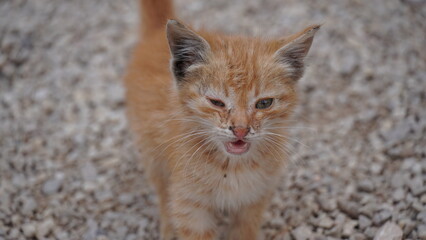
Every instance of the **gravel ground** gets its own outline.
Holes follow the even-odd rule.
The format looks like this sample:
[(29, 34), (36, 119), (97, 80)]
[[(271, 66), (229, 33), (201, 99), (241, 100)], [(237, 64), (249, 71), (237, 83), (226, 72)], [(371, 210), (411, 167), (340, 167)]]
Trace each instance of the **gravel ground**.
[[(309, 0), (305, 1), (289, 0), (238, 0), (232, 1), (178, 0), (177, 7), (179, 15), (197, 28), (202, 26), (231, 33), (278, 36), (294, 32), (311, 23), (325, 23), (314, 43), (306, 76), (300, 82), (301, 103), (295, 118), (296, 126), (293, 132), (291, 165), (287, 168), (265, 217), (262, 233), (266, 239), (298, 240), (343, 239), (363, 240), (426, 239), (426, 3), (421, 0), (383, 0), (367, 1)], [(137, 3), (133, 1), (93, 0), (11, 0), (0, 2), (0, 239), (85, 239), (110, 240), (158, 239), (158, 211), (152, 189), (146, 182), (127, 130), (123, 97), (124, 93), (120, 80), (132, 47), (137, 39)]]

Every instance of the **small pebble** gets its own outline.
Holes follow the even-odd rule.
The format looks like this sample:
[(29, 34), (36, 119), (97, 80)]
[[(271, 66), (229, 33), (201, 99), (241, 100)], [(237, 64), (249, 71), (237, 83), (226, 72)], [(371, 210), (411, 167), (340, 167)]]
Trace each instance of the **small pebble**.
[(404, 199), (405, 195), (405, 190), (404, 192), (403, 188), (399, 187), (401, 188), (399, 188), (394, 191), (392, 196), (395, 201), (400, 201)]
[(360, 233), (356, 233), (352, 235), (352, 237), (351, 235), (349, 239), (352, 240), (366, 240), (366, 236)]
[(374, 215), (373, 219), (373, 223), (377, 226), (378, 225), (380, 225), (391, 218), (392, 216), (391, 212), (388, 210), (382, 210)]
[(306, 225), (302, 225), (298, 227), (291, 232), (292, 235), (295, 240), (310, 240), (313, 236), (312, 230), (307, 226)]
[(330, 218), (329, 217), (324, 215), (325, 216), (321, 216), (317, 221), (318, 221), (317, 225), (320, 227), (327, 229), (329, 229), (333, 227), (334, 225), (334, 221)]
[(58, 177), (54, 177), (48, 180), (43, 184), (42, 191), (44, 194), (49, 195), (54, 194), (58, 192), (62, 185), (63, 179)]
[(134, 200), (134, 196), (131, 194), (120, 194), (119, 198), (119, 202), (124, 205), (128, 205), (132, 203)]
[(344, 200), (339, 200), (337, 203), (338, 206), (340, 210), (346, 214), (350, 217), (355, 219), (358, 217), (359, 213), (359, 205), (358, 207), (355, 203)]
[(34, 224), (30, 223), (27, 223), (22, 226), (22, 230), (25, 236), (27, 237), (31, 237), (35, 236), (36, 230), (36, 226)]
[(424, 211), (423, 211), (417, 214), (416, 219), (426, 224), (426, 210)]
[(359, 228), (363, 230), (370, 226), (371, 226), (372, 222), (369, 218), (363, 215), (360, 215), (359, 219), (358, 220), (359, 224)]
[(403, 233), (401, 229), (397, 224), (390, 222), (388, 222), (379, 229), (374, 237), (374, 240), (401, 240), (403, 235)]
[(374, 185), (372, 181), (368, 180), (362, 180), (360, 183), (359, 181), (358, 188), (361, 192), (362, 191), (367, 192), (371, 192), (375, 190)]
[(324, 211), (329, 212), (330, 212), (336, 209), (337, 208), (337, 204), (335, 200), (334, 199), (324, 198), (319, 198), (319, 200), (318, 201), (320, 206)]
[(355, 227), (358, 223), (356, 221), (350, 220), (348, 221), (344, 224), (343, 229), (342, 236), (346, 237), (350, 237), (354, 232), (354, 229)]
[(37, 209), (37, 205), (38, 205), (36, 201), (33, 197), (27, 197), (23, 199), (23, 205), (21, 210), (22, 214), (26, 215), (30, 215)]
[(36, 234), (36, 236), (40, 239), (42, 239), (48, 235), (53, 229), (55, 225), (53, 219), (49, 218), (45, 220), (37, 225)]
[(422, 224), (423, 225), (419, 225), (417, 228), (417, 231), (418, 237), (422, 239), (422, 240), (425, 239), (426, 239), (426, 225)]

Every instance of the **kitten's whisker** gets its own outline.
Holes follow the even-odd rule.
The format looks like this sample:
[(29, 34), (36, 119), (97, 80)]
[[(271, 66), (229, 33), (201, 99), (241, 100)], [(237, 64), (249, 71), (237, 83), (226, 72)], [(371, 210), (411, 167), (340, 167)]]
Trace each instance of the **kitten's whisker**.
[[(200, 142), (204, 141), (204, 139), (202, 139), (196, 143), (191, 147), (177, 160), (173, 169), (172, 172), (173, 173), (181, 159), (185, 157), (190, 151), (196, 147), (197, 147), (197, 144), (202, 143)], [(185, 144), (190, 141), (191, 140), (187, 141), (186, 142)]]
[[(299, 153), (293, 149), (294, 150), (289, 149), (288, 147), (292, 146), (290, 145), (283, 144), (285, 145), (276, 146), (278, 147), (281, 147), (285, 149), (285, 150), (288, 155), (290, 161), (297, 166), (307, 167), (306, 166), (306, 162), (304, 161), (303, 160), (303, 158), (301, 158)], [(291, 158), (291, 156), (295, 156), (297, 160), (298, 159), (302, 159), (302, 160), (302, 161), (298, 161), (294, 159)], [(270, 140), (274, 141), (274, 143), (276, 142), (272, 139)]]
[[(201, 132), (199, 133), (194, 133), (176, 140), (170, 143), (159, 152), (154, 154), (156, 155), (154, 156), (158, 156), (165, 152), (168, 148), (174, 144), (178, 145), (177, 146), (177, 147), (181, 147), (185, 145), (187, 143), (193, 139), (193, 137), (201, 137), (206, 136), (206, 138), (209, 134), (209, 132)], [(185, 142), (180, 142), (180, 141), (184, 141)]]
[(287, 154), (290, 155), (292, 153), (290, 149), (288, 149), (285, 143), (281, 143), (276, 140), (273, 138), (269, 136), (266, 136), (265, 139), (267, 139), (275, 146), (282, 150)]
[[(157, 156), (161, 154), (174, 144), (184, 140), (186, 139), (188, 140), (184, 142), (186, 143), (189, 139), (190, 141), (191, 137), (207, 135), (207, 134), (211, 132), (206, 131), (204, 132), (196, 132), (188, 134), (182, 134), (178, 136), (176, 136), (168, 140), (169, 141), (170, 141), (176, 138), (178, 138), (180, 139), (177, 139), (165, 146), (161, 152), (155, 154), (155, 156)], [(154, 152), (168, 142), (166, 141), (165, 143), (161, 144), (155, 148), (152, 152)], [(179, 138), (180, 136), (181, 138)]]
[(264, 133), (266, 135), (271, 135), (286, 139), (286, 140), (293, 141), (298, 143), (304, 147), (308, 148), (307, 149), (311, 148), (298, 140), (299, 139), (292, 138), (288, 136), (281, 134), (274, 133), (270, 132)]
[[(279, 157), (280, 153), (281, 152), (279, 152), (272, 146), (271, 146), (274, 151), (270, 151), (272, 150), (267, 146), (267, 143), (265, 146), (268, 150), (269, 151), (272, 153), (274, 159), (273, 160), (277, 162), (281, 160), (280, 155)], [(269, 140), (267, 139), (264, 140), (268, 143), (269, 143)]]
[(187, 174), (187, 170), (186, 169), (188, 165), (191, 161), (193, 157), (202, 147), (206, 145), (212, 141), (210, 138), (208, 141), (201, 144), (202, 145), (198, 147), (189, 158), (187, 161), (186, 165), (185, 166), (184, 171), (185, 177), (188, 177), (189, 174)]
[(305, 129), (310, 130), (316, 132), (318, 131), (315, 128), (311, 127), (295, 126), (291, 126), (293, 127), (265, 127), (264, 130), (268, 130), (281, 129), (290, 130)]
[[(205, 152), (213, 146), (215, 145), (211, 144), (208, 144), (212, 142), (213, 141), (208, 141), (210, 142), (207, 142), (203, 145), (201, 147), (208, 145), (208, 147), (204, 149), (200, 154), (199, 152), (200, 158), (197, 159), (199, 160), (194, 162), (195, 165), (192, 166), (192, 172), (200, 170), (203, 165), (204, 167), (204, 173), (208, 164), (204, 160), (204, 163), (201, 158)], [(189, 179), (191, 179), (195, 177), (195, 175), (191, 176), (193, 177), (189, 176)], [(187, 175), (189, 175), (188, 173)], [(199, 173), (198, 175), (200, 175)]]

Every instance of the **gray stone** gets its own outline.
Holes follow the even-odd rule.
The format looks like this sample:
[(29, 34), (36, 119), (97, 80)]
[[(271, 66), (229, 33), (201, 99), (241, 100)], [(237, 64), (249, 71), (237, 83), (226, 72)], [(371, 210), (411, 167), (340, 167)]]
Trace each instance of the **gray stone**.
[(403, 233), (400, 227), (396, 224), (391, 222), (388, 222), (380, 228), (377, 232), (374, 237), (374, 240), (401, 240), (403, 235)]
[(405, 121), (401, 121), (393, 128), (385, 134), (383, 136), (388, 147), (392, 147), (392, 146), (401, 142), (406, 138), (409, 133), (410, 129), (410, 125), (409, 122)]
[(398, 225), (402, 227), (403, 229), (404, 236), (408, 236), (414, 229), (417, 225), (417, 224), (410, 219), (406, 219), (408, 218), (400, 220)]
[(344, 75), (349, 74), (357, 68), (359, 64), (359, 56), (357, 52), (352, 50), (348, 48), (344, 48), (341, 53), (339, 57), (335, 56), (336, 57), (331, 58), (331, 65), (334, 70)]
[(111, 239), (106, 236), (102, 235), (99, 236), (98, 237), (97, 235), (96, 240), (109, 240)]
[(326, 198), (320, 197), (318, 201), (321, 208), (322, 209), (327, 212), (330, 212), (336, 209), (337, 207), (337, 205), (336, 200), (328, 198)]
[(422, 203), (421, 204), (417, 198), (415, 199), (414, 200), (411, 205), (412, 208), (420, 212), (424, 211), (426, 210), (425, 206)]
[(360, 211), (360, 214), (364, 215), (370, 218), (371, 219), (373, 217), (374, 213), (377, 209), (378, 208), (376, 204), (371, 202), (368, 203), (364, 206), (360, 208), (359, 213)]
[(375, 227), (368, 227), (364, 232), (364, 233), (367, 237), (369, 239), (373, 239), (376, 232), (377, 232), (377, 228)]
[(358, 220), (359, 224), (359, 228), (362, 230), (366, 229), (366, 228), (371, 226), (372, 222), (369, 218), (363, 215), (360, 215)]
[(130, 194), (120, 194), (119, 198), (119, 202), (124, 205), (128, 205), (132, 203), (134, 200), (134, 195)]
[(403, 200), (406, 194), (403, 188), (401, 187), (397, 188), (393, 193), (392, 196), (395, 201), (399, 201)]
[(138, 238), (136, 234), (130, 234), (126, 236), (125, 240), (137, 240)]
[(36, 201), (33, 197), (25, 197), (27, 198), (23, 198), (23, 203), (22, 208), (21, 210), (22, 214), (27, 215), (31, 215), (36, 209), (38, 205)]
[(422, 239), (422, 240), (425, 239), (426, 239), (426, 226), (425, 224), (421, 224), (423, 225), (420, 225), (417, 227), (417, 231), (418, 237)]
[(407, 158), (405, 159), (404, 159), (402, 164), (401, 167), (402, 170), (411, 170), (416, 164), (417, 160), (414, 158)]
[(38, 224), (36, 230), (36, 234), (37, 238), (42, 239), (43, 239), (52, 231), (55, 226), (55, 224), (52, 218), (49, 218), (45, 220)]
[(370, 167), (370, 170), (372, 174), (377, 175), (381, 173), (383, 169), (383, 164), (377, 163), (372, 163)]
[(13, 184), (14, 185), (19, 188), (25, 186), (26, 182), (25, 176), (21, 174), (20, 174), (13, 176), (12, 182)]
[(298, 226), (303, 223), (304, 219), (303, 218), (300, 214), (295, 214), (291, 215), (289, 220), (289, 224), (294, 227)]
[(343, 229), (342, 236), (345, 237), (349, 237), (354, 233), (354, 229), (355, 227), (358, 223), (356, 221), (350, 220), (348, 221), (344, 224)]
[(12, 228), (7, 235), (9, 239), (17, 239), (19, 235), (19, 229), (17, 228)]
[(24, 235), (24, 236), (29, 238), (35, 236), (36, 232), (36, 226), (34, 224), (30, 223), (27, 223), (22, 226), (22, 231)]
[(95, 193), (95, 198), (96, 198), (98, 202), (102, 202), (110, 200), (113, 198), (113, 194), (109, 189), (105, 189), (107, 190), (97, 191)]
[(66, 240), (70, 239), (70, 237), (68, 233), (64, 231), (62, 231), (58, 230), (60, 231), (55, 231), (55, 237), (60, 240)]
[(391, 212), (388, 210), (383, 210), (375, 214), (373, 218), (373, 222), (376, 226), (381, 224), (390, 219), (392, 216)]
[(426, 211), (421, 211), (423, 212), (420, 212), (417, 214), (416, 219), (426, 224)]
[(85, 234), (84, 235), (84, 239), (95, 239), (95, 238), (97, 234), (98, 226), (96, 222), (93, 219), (89, 218), (86, 222), (87, 230)]
[(21, 218), (20, 215), (16, 214), (15, 214), (10, 218), (12, 219), (10, 219), (13, 225), (15, 226), (19, 226), (21, 222)]
[(310, 240), (313, 236), (313, 234), (311, 228), (305, 225), (303, 225), (298, 227), (291, 232), (292, 235), (295, 240)]
[(421, 198), (420, 199), (421, 202), (426, 205), (426, 194), (422, 194)]
[(404, 186), (405, 180), (404, 174), (402, 173), (396, 172), (398, 173), (393, 174), (391, 178), (391, 186), (394, 188), (400, 188)]
[(334, 221), (332, 219), (325, 215), (321, 216), (321, 217), (317, 219), (317, 226), (321, 227), (322, 228), (329, 229), (333, 227), (334, 225)]
[(361, 181), (358, 184), (358, 189), (361, 191), (367, 192), (371, 192), (374, 191), (375, 188), (373, 182), (369, 180), (366, 179)]
[(426, 186), (425, 186), (418, 184), (414, 184), (410, 185), (410, 190), (414, 196), (419, 196), (425, 193), (426, 193)]
[(63, 179), (64, 178), (55, 176), (55, 177), (52, 178), (48, 180), (43, 184), (42, 191), (44, 194), (49, 195), (57, 193), (61, 187), (63, 182)]
[(346, 214), (350, 217), (355, 219), (356, 218), (358, 217), (359, 213), (359, 206), (353, 202), (352, 202), (345, 200), (338, 200), (337, 204), (339, 208), (342, 212)]
[(82, 168), (81, 167), (81, 172), (83, 177), (85, 181), (92, 181), (96, 180), (98, 175), (97, 170), (93, 163), (91, 162), (86, 162)]
[(352, 237), (351, 235), (349, 239), (352, 240), (366, 240), (366, 236), (360, 233), (356, 233), (352, 235)]
[(276, 216), (271, 219), (270, 219), (269, 223), (274, 226), (280, 227), (284, 225), (285, 223), (283, 218), (282, 217), (278, 215), (279, 216)]

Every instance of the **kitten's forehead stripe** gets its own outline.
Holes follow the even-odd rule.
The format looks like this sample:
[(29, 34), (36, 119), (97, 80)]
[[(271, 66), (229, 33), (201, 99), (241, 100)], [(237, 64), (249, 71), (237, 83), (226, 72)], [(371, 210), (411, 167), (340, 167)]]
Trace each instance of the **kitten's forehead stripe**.
[(267, 62), (270, 58), (264, 56), (272, 53), (271, 48), (268, 44), (267, 47), (259, 41), (248, 41), (244, 39), (236, 38), (229, 38), (225, 39), (221, 39), (219, 49), (213, 47), (215, 60), (224, 64), (218, 67), (222, 75), (217, 80), (221, 82), (222, 91), (226, 97), (231, 96), (232, 101), (234, 101), (236, 106), (243, 108), (249, 107), (255, 99), (261, 95), (269, 94), (274, 96), (279, 94), (281, 88), (277, 88), (275, 83), (279, 81), (275, 81), (271, 82), (264, 79), (270, 79), (270, 70), (271, 64)]

